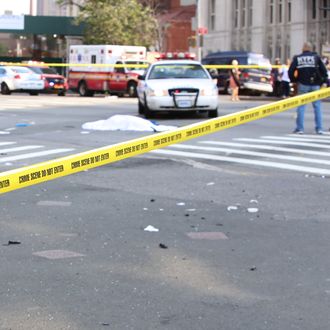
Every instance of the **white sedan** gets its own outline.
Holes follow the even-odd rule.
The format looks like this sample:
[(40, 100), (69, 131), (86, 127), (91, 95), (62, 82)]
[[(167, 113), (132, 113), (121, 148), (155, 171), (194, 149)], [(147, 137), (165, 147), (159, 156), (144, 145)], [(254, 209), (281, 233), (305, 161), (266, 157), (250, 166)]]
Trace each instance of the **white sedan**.
[(139, 77), (139, 82), (137, 90), (138, 94), (138, 98), (139, 114), (144, 114), (145, 118), (150, 118), (156, 112), (190, 111), (207, 112), (210, 118), (218, 116), (218, 90), (216, 84), (206, 69), (199, 62), (191, 60), (164, 60), (153, 63), (147, 70), (145, 75)]
[(11, 92), (27, 92), (32, 95), (36, 95), (44, 89), (45, 82), (40, 74), (37, 74), (25, 67), (17, 66), (0, 66), (0, 88), (1, 94), (11, 94)]

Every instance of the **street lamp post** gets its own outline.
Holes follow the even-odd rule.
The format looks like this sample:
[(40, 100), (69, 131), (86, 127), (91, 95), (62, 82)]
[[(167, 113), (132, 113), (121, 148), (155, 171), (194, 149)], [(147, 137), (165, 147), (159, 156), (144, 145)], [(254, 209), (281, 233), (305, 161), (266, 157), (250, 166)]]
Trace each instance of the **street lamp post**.
[(202, 57), (202, 53), (200, 29), (201, 23), (201, 0), (196, 0), (197, 3), (196, 4), (197, 16), (196, 14), (197, 19), (196, 36), (197, 54), (197, 60), (200, 61)]

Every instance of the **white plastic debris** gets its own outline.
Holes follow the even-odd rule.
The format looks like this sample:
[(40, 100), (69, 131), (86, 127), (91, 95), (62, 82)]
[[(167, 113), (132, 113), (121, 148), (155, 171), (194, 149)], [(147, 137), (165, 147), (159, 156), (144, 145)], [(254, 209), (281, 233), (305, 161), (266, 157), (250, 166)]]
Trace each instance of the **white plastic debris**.
[(260, 210), (257, 208), (249, 208), (246, 210), (250, 213), (256, 213)]
[(10, 132), (8, 131), (0, 131), (0, 134), (3, 135), (10, 134)]
[(82, 131), (79, 133), (84, 134), (90, 134), (90, 132), (88, 131)]
[(180, 202), (175, 205), (181, 206), (184, 206), (186, 204), (184, 202)]
[(213, 182), (209, 182), (208, 184), (207, 182), (207, 186), (210, 186), (216, 184)]
[(237, 210), (239, 208), (236, 206), (228, 206), (227, 209), (229, 211)]
[(258, 201), (253, 199), (249, 201), (251, 202), (249, 203), (256, 203), (257, 205)]
[(100, 120), (93, 122), (88, 122), (82, 125), (82, 129), (89, 130), (99, 130), (104, 131), (108, 130), (113, 131), (117, 130), (124, 131), (147, 131), (160, 132), (174, 129), (177, 127), (173, 126), (158, 125), (148, 120), (141, 118), (133, 116), (127, 115), (115, 115), (105, 120)]
[(148, 225), (145, 229), (144, 227), (144, 231), (153, 232), (159, 232), (159, 229), (158, 229), (151, 225)]

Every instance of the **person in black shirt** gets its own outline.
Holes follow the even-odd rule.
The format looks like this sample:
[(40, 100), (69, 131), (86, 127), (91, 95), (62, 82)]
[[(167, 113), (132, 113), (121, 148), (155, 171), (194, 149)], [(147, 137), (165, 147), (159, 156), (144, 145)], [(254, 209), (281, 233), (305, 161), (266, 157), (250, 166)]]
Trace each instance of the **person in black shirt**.
[(279, 66), (281, 65), (281, 62), (279, 58), (276, 58), (275, 61), (275, 67), (272, 68), (271, 73), (273, 84), (273, 95), (277, 97), (280, 97), (282, 93), (282, 89), (281, 80), (280, 70)]
[[(292, 82), (297, 82), (298, 86), (298, 94), (301, 94), (319, 90), (321, 85), (327, 82), (327, 70), (323, 62), (318, 54), (312, 51), (312, 47), (309, 42), (305, 42), (301, 54), (295, 55), (289, 68), (289, 77)], [(317, 134), (323, 134), (322, 122), (321, 101), (317, 99), (317, 101), (312, 102), (314, 110), (315, 130)], [(304, 114), (306, 105), (302, 105), (297, 108), (296, 127), (293, 133), (304, 134)]]

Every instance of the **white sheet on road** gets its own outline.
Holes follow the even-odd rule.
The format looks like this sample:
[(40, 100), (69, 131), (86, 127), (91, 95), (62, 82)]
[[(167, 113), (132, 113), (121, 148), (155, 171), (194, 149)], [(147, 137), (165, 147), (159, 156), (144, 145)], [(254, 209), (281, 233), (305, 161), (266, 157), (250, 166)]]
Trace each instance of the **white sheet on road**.
[(127, 115), (115, 115), (105, 120), (100, 120), (93, 122), (88, 122), (82, 125), (82, 128), (86, 130), (99, 130), (104, 131), (108, 130), (112, 131), (116, 130), (127, 131), (146, 131), (161, 132), (177, 128), (173, 126), (158, 125), (148, 120), (141, 118), (133, 116)]

